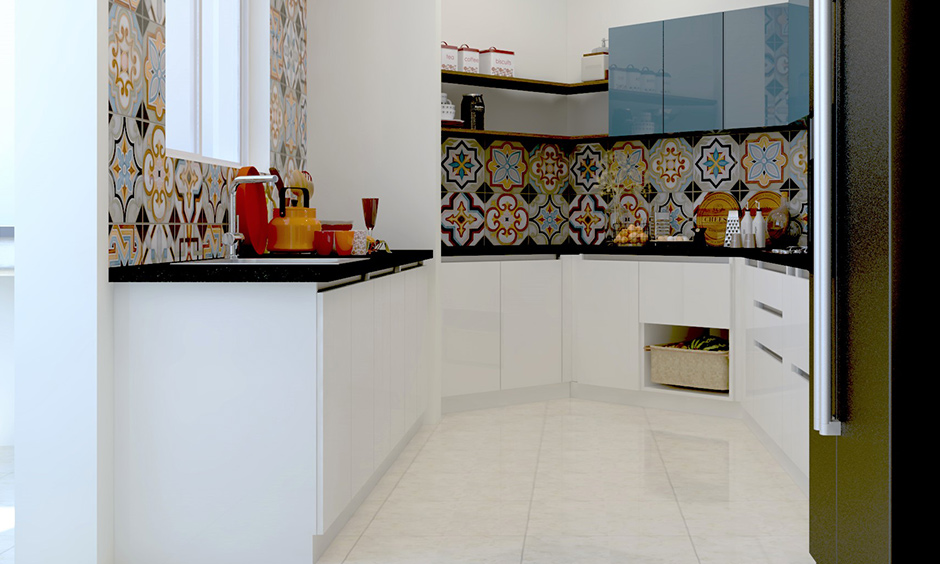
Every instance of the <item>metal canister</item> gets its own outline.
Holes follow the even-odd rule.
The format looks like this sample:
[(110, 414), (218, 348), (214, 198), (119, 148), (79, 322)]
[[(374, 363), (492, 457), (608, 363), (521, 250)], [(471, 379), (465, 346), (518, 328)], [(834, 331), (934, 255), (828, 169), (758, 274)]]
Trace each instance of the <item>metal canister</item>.
[(465, 127), (469, 129), (480, 130), (484, 130), (484, 120), (485, 106), (483, 100), (483, 94), (467, 94), (463, 96), (461, 104), (461, 119), (463, 119)]

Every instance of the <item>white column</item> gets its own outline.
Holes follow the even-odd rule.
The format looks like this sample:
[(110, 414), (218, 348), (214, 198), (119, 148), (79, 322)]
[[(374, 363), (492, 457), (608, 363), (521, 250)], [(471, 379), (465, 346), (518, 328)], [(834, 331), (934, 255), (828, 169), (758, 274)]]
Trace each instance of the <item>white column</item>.
[(80, 564), (112, 562), (112, 345), (111, 296), (107, 281), (107, 23), (107, 1), (16, 0), (15, 147), (17, 226), (15, 318), (16, 376), (16, 560), (18, 564), (65, 562)]

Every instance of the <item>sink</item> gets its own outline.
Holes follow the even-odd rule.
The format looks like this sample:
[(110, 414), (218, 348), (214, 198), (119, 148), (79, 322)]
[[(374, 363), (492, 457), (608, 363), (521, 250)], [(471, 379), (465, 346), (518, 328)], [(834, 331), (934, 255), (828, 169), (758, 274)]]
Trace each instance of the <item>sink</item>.
[(366, 260), (370, 257), (299, 257), (295, 258), (285, 257), (259, 258), (230, 258), (212, 259), (184, 262), (177, 262), (172, 264), (183, 265), (228, 266), (233, 265), (248, 266), (271, 265), (305, 265), (309, 266), (328, 265), (333, 265), (346, 264)]

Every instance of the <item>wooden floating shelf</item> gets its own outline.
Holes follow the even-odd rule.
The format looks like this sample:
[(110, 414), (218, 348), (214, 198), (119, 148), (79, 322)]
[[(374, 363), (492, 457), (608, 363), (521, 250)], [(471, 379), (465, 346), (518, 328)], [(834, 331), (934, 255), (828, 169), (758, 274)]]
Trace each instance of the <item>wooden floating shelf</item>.
[(457, 84), (473, 86), (532, 92), (566, 95), (600, 92), (606, 92), (608, 88), (608, 81), (604, 80), (575, 83), (565, 83), (510, 77), (502, 77), (498, 76), (450, 71), (441, 71), (441, 78), (443, 83)]

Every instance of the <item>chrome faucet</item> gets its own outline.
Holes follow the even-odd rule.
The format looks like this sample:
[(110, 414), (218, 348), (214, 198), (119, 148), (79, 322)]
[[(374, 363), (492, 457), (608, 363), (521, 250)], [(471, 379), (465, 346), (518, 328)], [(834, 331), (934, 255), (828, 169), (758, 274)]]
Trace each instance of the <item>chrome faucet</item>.
[(228, 258), (236, 258), (237, 243), (245, 238), (240, 231), (238, 216), (236, 212), (236, 197), (237, 187), (242, 184), (255, 183), (259, 183), (275, 185), (278, 180), (278, 176), (274, 175), (237, 176), (230, 185), (229, 226), (229, 231), (222, 236), (222, 243), (228, 247)]

